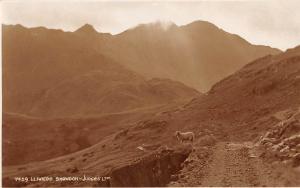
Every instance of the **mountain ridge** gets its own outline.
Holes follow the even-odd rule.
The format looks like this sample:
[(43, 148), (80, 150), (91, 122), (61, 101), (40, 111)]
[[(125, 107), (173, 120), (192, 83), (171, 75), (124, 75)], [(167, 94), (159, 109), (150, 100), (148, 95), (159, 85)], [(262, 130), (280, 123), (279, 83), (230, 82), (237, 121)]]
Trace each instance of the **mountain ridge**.
[[(65, 32), (61, 30), (38, 27), (29, 29), (20, 25), (10, 26), (3, 25), (3, 58), (4, 110), (9, 112), (26, 113), (35, 111), (37, 101), (47, 99), (45, 95), (48, 89), (65, 80), (69, 80), (74, 77), (82, 75), (98, 69), (114, 71), (126, 70), (128, 72), (134, 72), (149, 80), (153, 78), (169, 79), (180, 82), (187, 86), (204, 92), (215, 82), (228, 75), (251, 59), (269, 53), (280, 53), (274, 49), (254, 46), (222, 30), (208, 22), (199, 21), (183, 26), (177, 26), (169, 22), (170, 29), (163, 29), (161, 23), (139, 26), (145, 28), (141, 30), (136, 28), (130, 29), (118, 35), (113, 35), (97, 32), (92, 25), (86, 24), (74, 32)], [(209, 33), (205, 30), (200, 28), (209, 28)], [(148, 26), (153, 29), (148, 30)]]
[[(4, 88), (3, 97), (4, 111), (42, 117), (47, 118), (55, 116), (62, 116), (85, 115), (101, 113), (109, 113), (152, 105), (159, 103), (170, 102), (190, 98), (200, 93), (184, 85), (177, 85), (177, 87), (169, 88), (168, 93), (175, 93), (169, 98), (163, 95), (159, 96), (160, 89), (152, 87), (143, 76), (131, 70), (129, 70), (122, 64), (98, 52), (97, 47), (105, 41), (106, 34), (97, 33), (87, 24), (88, 32), (92, 31), (94, 35), (87, 35), (83, 33), (68, 33), (58, 30), (50, 30), (40, 27), (29, 30), (25, 28), (19, 29), (15, 29), (12, 27), (4, 27), (3, 32), (3, 84)], [(93, 43), (95, 36), (98, 42)], [(188, 92), (181, 92), (185, 90)]]

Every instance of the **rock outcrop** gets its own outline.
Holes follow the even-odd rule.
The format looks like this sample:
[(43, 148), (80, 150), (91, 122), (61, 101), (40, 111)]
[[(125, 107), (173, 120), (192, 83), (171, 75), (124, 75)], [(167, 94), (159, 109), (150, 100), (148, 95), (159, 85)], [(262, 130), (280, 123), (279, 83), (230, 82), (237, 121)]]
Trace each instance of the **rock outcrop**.
[[(274, 126), (269, 130), (262, 136), (261, 136), (256, 145), (265, 147), (267, 151), (263, 154), (267, 154), (267, 156), (276, 158), (285, 163), (291, 163), (293, 167), (300, 166), (299, 160), (300, 152), (300, 129), (299, 112), (295, 112), (289, 117), (288, 115), (284, 116), (289, 118), (284, 119)], [(290, 111), (285, 113), (291, 113)]]
[(142, 186), (146, 187), (159, 186), (164, 186), (171, 181), (171, 175), (175, 174), (179, 170), (181, 169), (181, 164), (184, 162), (191, 152), (191, 148), (184, 147), (177, 150), (162, 148), (157, 152), (153, 153), (148, 156), (130, 164), (122, 166), (112, 170), (110, 176), (111, 177), (109, 185), (113, 187), (122, 187), (131, 186), (138, 187)]

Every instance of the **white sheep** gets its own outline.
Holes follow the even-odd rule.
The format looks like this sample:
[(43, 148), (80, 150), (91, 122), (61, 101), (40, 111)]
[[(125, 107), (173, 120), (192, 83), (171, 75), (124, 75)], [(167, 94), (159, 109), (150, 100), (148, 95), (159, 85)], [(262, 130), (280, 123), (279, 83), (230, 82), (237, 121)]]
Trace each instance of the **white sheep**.
[(177, 131), (176, 130), (175, 135), (179, 141), (183, 143), (185, 141), (189, 141), (193, 142), (195, 138), (195, 134), (192, 132), (183, 132)]

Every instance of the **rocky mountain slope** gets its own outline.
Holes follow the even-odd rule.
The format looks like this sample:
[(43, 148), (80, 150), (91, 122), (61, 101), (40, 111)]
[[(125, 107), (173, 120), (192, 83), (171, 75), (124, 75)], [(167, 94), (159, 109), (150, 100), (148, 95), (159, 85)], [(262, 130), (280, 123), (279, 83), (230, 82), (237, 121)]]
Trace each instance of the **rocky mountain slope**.
[(180, 81), (202, 92), (209, 90), (212, 85), (240, 68), (247, 63), (257, 58), (270, 54), (276, 54), (280, 52), (279, 50), (265, 46), (255, 45), (251, 44), (237, 35), (232, 34), (225, 31), (211, 23), (203, 21), (196, 21), (186, 25), (178, 26), (172, 23), (165, 24), (159, 23), (142, 24), (136, 27), (114, 36), (106, 43), (101, 46), (101, 51), (131, 69), (148, 77), (153, 77), (168, 78)]
[(16, 24), (16, 26), (3, 26), (3, 100), (4, 111), (42, 117), (51, 117), (95, 114), (104, 113), (117, 112), (164, 103), (169, 103), (173, 101), (189, 99), (199, 95), (199, 92), (182, 84), (175, 81), (163, 79), (159, 81), (157, 80), (148, 80), (142, 76), (126, 68), (122, 65), (100, 53), (97, 47), (110, 34), (104, 34), (98, 33), (92, 28), (82, 28), (74, 32), (64, 32), (60, 30), (52, 30), (40, 27), (28, 29)]
[[(179, 81), (200, 91), (206, 91), (213, 84), (234, 71), (251, 60), (267, 54), (275, 54), (281, 51), (269, 47), (253, 45), (236, 35), (230, 34), (207, 22), (199, 21), (180, 27), (173, 24), (167, 27), (157, 23), (140, 25), (117, 35), (112, 35), (105, 33), (98, 33), (91, 25), (87, 24), (73, 32), (64, 32), (60, 30), (47, 29), (43, 27), (31, 28), (26, 28), (20, 25), (3, 25), (3, 61), (4, 111), (42, 116), (67, 115), (79, 113), (93, 113), (112, 112), (116, 109), (125, 110), (150, 104), (156, 99), (159, 104), (161, 101), (158, 96), (144, 96), (143, 92), (147, 93), (152, 86), (146, 81), (156, 77), (171, 79), (175, 81)], [(191, 92), (187, 97), (193, 97), (195, 92), (188, 88), (181, 85), (178, 89), (181, 94), (183, 88)], [(66, 108), (57, 108), (61, 102), (61, 95), (68, 97), (65, 101)], [(186, 98), (186, 93), (181, 96), (172, 90), (173, 95), (182, 98)], [(79, 99), (82, 103), (74, 106), (71, 101)], [(107, 101), (103, 108), (99, 109), (100, 101)], [(111, 103), (119, 103), (115, 106), (111, 105), (112, 109), (105, 109)], [(146, 104), (139, 103), (142, 97)], [(125, 101), (129, 101), (124, 104), (115, 101)], [(114, 90), (119, 86), (125, 90), (120, 89)], [(96, 88), (97, 92), (90, 92)], [(54, 107), (56, 112), (51, 112)], [(87, 88), (88, 84), (92, 88)], [(57, 96), (52, 95), (57, 92)], [(92, 103), (97, 98), (97, 102)], [(112, 93), (116, 94), (109, 97)], [(113, 84), (111, 88), (109, 84)]]
[[(108, 176), (112, 178), (103, 182), (68, 182), (67, 186), (74, 185), (113, 185), (117, 186), (128, 185), (136, 185), (134, 179), (146, 179), (152, 176), (156, 181), (148, 181), (143, 185), (138, 186), (161, 186), (156, 178), (162, 173), (176, 183), (170, 185), (199, 185), (194, 181), (197, 174), (190, 174), (186, 168), (196, 168), (195, 171), (202, 172), (202, 163), (209, 162), (208, 167), (218, 166), (220, 159), (226, 159), (219, 167), (219, 171), (228, 169), (228, 175), (234, 177), (231, 182), (225, 179), (215, 171), (209, 171), (208, 179), (204, 179), (205, 185), (210, 185), (209, 178), (215, 177), (223, 185), (238, 186), (241, 181), (242, 176), (234, 174), (233, 169), (244, 173), (247, 185), (258, 186), (268, 185), (293, 186), (299, 185), (299, 174), (293, 172), (297, 166), (288, 167), (284, 170), (278, 170), (277, 166), (269, 167), (263, 167), (261, 163), (266, 163), (262, 155), (255, 154), (256, 150), (254, 146), (256, 141), (268, 131), (273, 130), (276, 125), (282, 121), (279, 117), (283, 110), (298, 111), (300, 104), (300, 48), (296, 47), (281, 54), (272, 56), (267, 56), (256, 60), (246, 65), (238, 71), (214, 85), (207, 95), (202, 96), (176, 108), (161, 111), (145, 119), (128, 124), (120, 131), (107, 136), (94, 145), (83, 150), (61, 157), (46, 161), (16, 166), (9, 166), (4, 168), (4, 182), (12, 186), (12, 176), (29, 174), (40, 176), (74, 176), (89, 175)], [(177, 148), (182, 147), (188, 148), (190, 144), (181, 144), (173, 137), (176, 130), (185, 131), (194, 131), (196, 138), (191, 155), (196, 155), (197, 160), (183, 162), (182, 169), (177, 180), (171, 176), (176, 175), (178, 169), (165, 172), (163, 167), (169, 165), (172, 170), (179, 165), (170, 164), (176, 160), (172, 160), (172, 153), (182, 153), (185, 158), (187, 153)], [(298, 134), (299, 119), (293, 125), (292, 135), (287, 132), (279, 138), (278, 143), (284, 142), (283, 147), (289, 144), (298, 145), (299, 139), (289, 138)], [(141, 176), (128, 176), (133, 169), (142, 170), (139, 165), (146, 165), (148, 169), (154, 169), (151, 171), (143, 172)], [(22, 182), (22, 185), (67, 185), (61, 182), (38, 183), (34, 182)], [(273, 184), (268, 181), (275, 177), (279, 182)], [(272, 169), (267, 178), (263, 172)], [(276, 133), (269, 138), (277, 139)], [(170, 160), (165, 160), (164, 156), (170, 157)], [(249, 142), (251, 144), (233, 144)], [(188, 163), (193, 163), (192, 167), (188, 167)], [(238, 160), (235, 165), (235, 156)], [(249, 154), (254, 151), (254, 156)], [(121, 176), (115, 176), (117, 172)], [(254, 161), (249, 159), (255, 157)], [(296, 149), (291, 145), (291, 149)], [(220, 152), (224, 155), (219, 156)]]

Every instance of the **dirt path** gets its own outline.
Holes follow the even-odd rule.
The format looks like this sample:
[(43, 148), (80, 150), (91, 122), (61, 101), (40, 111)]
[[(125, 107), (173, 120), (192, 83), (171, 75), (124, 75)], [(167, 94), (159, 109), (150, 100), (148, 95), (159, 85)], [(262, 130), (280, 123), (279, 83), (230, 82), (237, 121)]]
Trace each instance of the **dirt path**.
[(243, 144), (227, 143), (219, 143), (216, 147), (213, 157), (212, 162), (208, 167), (208, 174), (203, 177), (202, 186), (267, 186), (264, 184), (270, 180), (265, 180), (267, 173), (260, 177), (260, 173), (257, 168), (259, 165), (255, 159), (256, 158), (250, 158), (248, 150)]
[(271, 169), (264, 165), (260, 158), (256, 157), (251, 151), (247, 143), (232, 143), (220, 142), (214, 147), (213, 153), (205, 163), (201, 162), (203, 159), (197, 160), (193, 159), (191, 163), (184, 167), (181, 174), (179, 176), (179, 180), (174, 184), (169, 184), (172, 186), (176, 185), (193, 186), (200, 186), (211, 187), (209, 186), (228, 187), (237, 186), (241, 187), (248, 186), (284, 186), (279, 180), (276, 180), (275, 176)]

